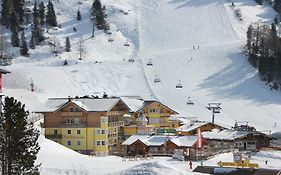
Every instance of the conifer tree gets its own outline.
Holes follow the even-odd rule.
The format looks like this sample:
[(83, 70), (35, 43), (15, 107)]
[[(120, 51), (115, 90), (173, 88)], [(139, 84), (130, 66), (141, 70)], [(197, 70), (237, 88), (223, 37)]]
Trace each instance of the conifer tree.
[(40, 148), (38, 142), (39, 132), (33, 128), (33, 124), (26, 121), (27, 117), (29, 113), (25, 109), (25, 105), (23, 105), (12, 97), (6, 97), (3, 110), (3, 114), (1, 114), (0, 121), (0, 133), (1, 137), (0, 146), (0, 151), (1, 155), (0, 157), (1, 171), (3, 175), (39, 175), (38, 169), (39, 165), (35, 165), (35, 161), (37, 157), (37, 154)]
[(6, 26), (9, 27), (10, 22), (11, 8), (12, 2), (9, 0), (2, 0), (1, 9), (1, 24)]
[(100, 0), (95, 0), (92, 5), (91, 10), (92, 19), (93, 19), (98, 29), (102, 29), (107, 30), (107, 28), (108, 28), (105, 20), (105, 16)]
[(45, 22), (45, 6), (43, 0), (39, 5), (39, 10), (38, 11), (39, 15), (38, 13), (40, 21), (40, 25), (43, 26)]
[(78, 21), (82, 20), (81, 19), (81, 14), (79, 9), (78, 9), (77, 13), (77, 17), (76, 15)]
[(24, 31), (22, 31), (21, 35), (21, 39), (20, 54), (23, 56), (29, 56), (27, 44), (25, 35)]
[(46, 20), (47, 25), (52, 26), (57, 26), (57, 21), (55, 12), (52, 2), (49, 0), (47, 7)]
[(65, 50), (66, 52), (70, 52), (70, 47), (71, 49), (69, 37), (66, 37), (65, 46)]
[(31, 37), (30, 41), (29, 46), (31, 49), (35, 49), (35, 44), (36, 46), (35, 41), (34, 32), (31, 32)]
[(33, 10), (33, 23), (32, 30), (33, 38), (36, 45), (40, 44), (41, 42), (45, 40), (45, 38), (44, 38), (42, 30), (40, 26), (39, 14), (38, 12), (37, 3), (35, 2)]
[(18, 34), (19, 27), (18, 20), (16, 13), (13, 11), (11, 15), (10, 21), (11, 27), (11, 33), (12, 31), (11, 38), (11, 42), (12, 46), (17, 47), (19, 47), (20, 43), (19, 37)]
[(13, 6), (12, 4), (13, 9), (11, 10), (14, 10), (16, 13), (18, 17), (18, 21), (20, 25), (21, 24), (23, 23), (24, 11), (24, 6), (25, 0), (12, 0)]

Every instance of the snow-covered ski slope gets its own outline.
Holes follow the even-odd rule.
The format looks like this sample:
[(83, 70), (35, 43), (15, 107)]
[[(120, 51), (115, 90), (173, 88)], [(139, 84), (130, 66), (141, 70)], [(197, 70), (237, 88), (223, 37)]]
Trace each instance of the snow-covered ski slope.
[[(65, 36), (69, 36), (72, 44), (72, 52), (64, 52), (55, 57), (48, 46), (37, 47), (30, 58), (17, 57), (14, 61), (13, 65), (7, 68), (13, 72), (5, 78), (5, 91), (8, 95), (16, 97), (25, 103), (31, 111), (50, 97), (81, 96), (88, 94), (101, 94), (105, 91), (110, 95), (130, 95), (141, 96), (146, 99), (155, 98), (170, 106), (185, 117), (197, 117), (202, 120), (211, 121), (211, 112), (206, 109), (207, 102), (221, 102), (222, 112), (216, 116), (215, 121), (232, 126), (235, 120), (240, 121), (248, 121), (260, 130), (281, 130), (281, 124), (278, 120), (281, 109), (281, 92), (272, 91), (259, 80), (257, 71), (248, 64), (243, 52), (243, 47), (246, 37), (245, 33), (248, 25), (252, 22), (259, 20), (271, 22), (275, 14), (269, 6), (259, 6), (252, 0), (234, 0), (236, 7), (241, 9), (243, 21), (239, 21), (235, 16), (230, 1), (224, 0), (108, 0), (101, 1), (106, 7), (112, 33), (111, 37), (96, 29), (95, 38), (91, 38), (92, 25), (88, 14), (92, 1), (81, 1), (83, 4), (77, 5), (78, 0), (62, 0), (54, 2), (59, 22), (63, 28), (56, 30), (50, 30), (48, 36), (64, 45)], [(79, 61), (78, 42), (82, 38), (84, 50), (81, 61)], [(74, 19), (78, 7), (82, 13), (82, 21), (78, 22)], [(31, 78), (35, 85), (35, 93), (30, 92), (30, 87)], [(194, 106), (186, 105), (189, 96), (194, 103)], [(183, 85), (183, 89), (175, 89), (180, 80)], [(162, 81), (155, 84), (154, 78), (156, 74)], [(61, 66), (66, 58), (68, 60), (69, 66)], [(154, 66), (146, 66), (150, 58)], [(135, 59), (133, 63), (127, 61), (131, 57)], [(122, 46), (126, 42), (130, 43), (129, 47)], [(112, 38), (114, 42), (107, 42), (108, 38)], [(77, 27), (77, 32), (73, 32), (73, 27)], [(128, 15), (123, 14), (128, 11)]]

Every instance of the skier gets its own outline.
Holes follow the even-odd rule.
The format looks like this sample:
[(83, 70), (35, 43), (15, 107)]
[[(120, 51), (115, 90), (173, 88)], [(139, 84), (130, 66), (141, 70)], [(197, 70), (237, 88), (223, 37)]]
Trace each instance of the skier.
[(76, 32), (77, 31), (75, 27), (73, 27), (73, 31)]
[(198, 48), (199, 50), (199, 45)]
[(193, 46), (193, 49), (195, 49), (195, 46)]
[(268, 160), (265, 160), (265, 165), (269, 164), (268, 163)]
[(191, 170), (192, 168), (192, 161), (189, 161), (189, 166)]

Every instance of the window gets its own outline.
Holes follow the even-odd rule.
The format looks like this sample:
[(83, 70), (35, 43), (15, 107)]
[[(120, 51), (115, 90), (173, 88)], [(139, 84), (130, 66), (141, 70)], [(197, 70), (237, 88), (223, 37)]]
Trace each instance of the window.
[(80, 134), (82, 132), (79, 130), (77, 130), (77, 134)]
[(67, 134), (71, 134), (71, 130), (67, 130)]
[(105, 145), (105, 141), (102, 141), (102, 145)]
[(70, 146), (71, 145), (71, 141), (67, 141), (67, 145)]
[(74, 123), (74, 119), (70, 118), (68, 118), (67, 121), (67, 123)]
[(105, 130), (101, 130), (101, 134), (105, 134), (107, 132)]
[(114, 143), (116, 144), (117, 143), (117, 139), (114, 139)]
[(81, 142), (79, 141), (77, 141), (77, 146), (80, 146), (81, 144)]
[(149, 123), (160, 123), (159, 120), (159, 118), (149, 118)]
[(100, 146), (100, 141), (96, 141), (96, 145), (99, 146)]
[(114, 132), (117, 132), (117, 128), (114, 128)]
[(100, 135), (100, 130), (98, 128), (96, 131), (97, 136), (99, 133)]
[(79, 112), (79, 108), (75, 108), (75, 111), (78, 112)]
[(57, 135), (58, 133), (56, 128), (54, 131), (54, 135)]
[(70, 108), (70, 112), (74, 112), (74, 109), (72, 108)]
[(79, 124), (77, 123), (81, 123), (81, 119), (79, 118), (75, 118), (73, 119), (74, 123)]

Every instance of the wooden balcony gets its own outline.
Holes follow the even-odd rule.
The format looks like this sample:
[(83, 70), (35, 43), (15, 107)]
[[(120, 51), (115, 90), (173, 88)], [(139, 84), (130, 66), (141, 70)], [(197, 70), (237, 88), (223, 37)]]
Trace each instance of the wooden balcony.
[(109, 111), (111, 112), (107, 112), (107, 116), (122, 116), (127, 113), (124, 113), (126, 112), (121, 111)]
[(85, 128), (86, 127), (86, 123), (62, 123), (58, 126), (61, 128)]
[(61, 112), (61, 116), (66, 117), (82, 117), (83, 113), (81, 112)]
[(108, 123), (108, 127), (120, 127), (125, 125), (125, 122), (123, 121), (119, 121), (115, 122), (112, 122)]

